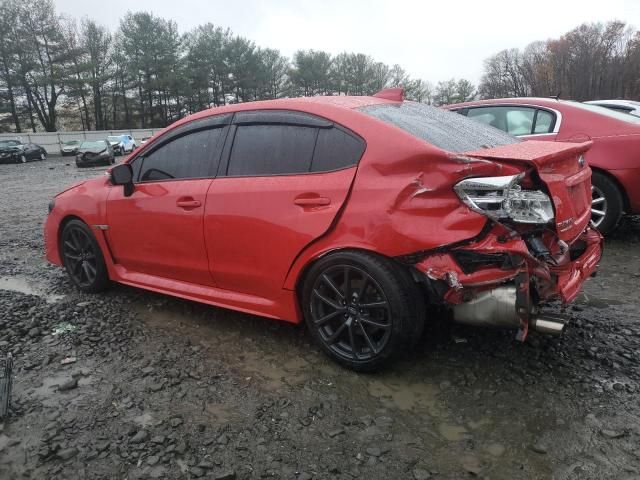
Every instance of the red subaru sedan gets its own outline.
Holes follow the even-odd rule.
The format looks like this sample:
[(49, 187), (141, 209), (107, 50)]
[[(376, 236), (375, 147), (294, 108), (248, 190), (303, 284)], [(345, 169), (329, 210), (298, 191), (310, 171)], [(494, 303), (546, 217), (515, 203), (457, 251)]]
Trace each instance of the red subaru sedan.
[(65, 267), (73, 283), (84, 292), (98, 292), (113, 281), (205, 303), (295, 323), (306, 322), (314, 340), (330, 357), (355, 370), (374, 370), (418, 340), (425, 323), (425, 305), (448, 305), (456, 322), (513, 328), (522, 341), (530, 330), (559, 334), (565, 326), (539, 309), (548, 300), (572, 301), (600, 261), (602, 237), (589, 227), (591, 171), (583, 159), (591, 143), (526, 142), (453, 113), (404, 100), (398, 88), (371, 97), (317, 97), (238, 104), (207, 110), (177, 122), (137, 150), (125, 163), (112, 168), (108, 175), (79, 183), (54, 197), (45, 226), (47, 260)]
[(592, 210), (592, 222), (605, 235), (614, 228), (624, 212), (631, 214), (640, 214), (640, 118), (599, 106), (550, 98), (513, 98), (468, 102), (445, 107), (477, 121), (493, 126), (514, 135), (527, 139), (573, 142), (593, 141), (593, 145), (585, 157), (593, 171)]

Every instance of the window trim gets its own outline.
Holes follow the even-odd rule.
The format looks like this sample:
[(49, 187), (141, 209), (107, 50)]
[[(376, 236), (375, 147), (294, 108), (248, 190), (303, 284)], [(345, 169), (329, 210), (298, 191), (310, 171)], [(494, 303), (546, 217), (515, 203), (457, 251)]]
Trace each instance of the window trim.
[[(258, 178), (326, 174), (358, 167), (367, 149), (367, 143), (365, 139), (345, 126), (315, 114), (302, 111), (290, 110), (277, 110), (262, 109), (237, 112), (229, 125), (216, 178)], [(324, 128), (328, 129), (336, 128), (360, 142), (363, 146), (362, 153), (355, 164), (331, 170), (313, 171), (294, 173), (264, 174), (256, 175), (228, 175), (229, 164), (238, 126), (247, 126), (249, 125), (277, 125), (296, 126), (319, 129)], [(248, 122), (241, 117), (248, 113), (255, 114), (261, 114), (250, 118), (265, 118), (267, 121), (259, 121)], [(285, 117), (285, 114), (295, 114), (296, 120), (305, 117), (311, 121), (300, 120), (299, 123), (290, 123), (294, 117)], [(313, 163), (319, 130), (316, 135), (310, 168)], [(239, 116), (241, 121), (236, 121)], [(277, 114), (283, 114), (279, 118)], [(318, 118), (318, 122), (313, 121)]]
[[(558, 134), (562, 121), (562, 113), (555, 109), (549, 107), (526, 103), (488, 103), (486, 104), (472, 105), (460, 108), (457, 110), (466, 110), (465, 116), (468, 116), (468, 111), (472, 109), (498, 107), (518, 107), (533, 108), (537, 110), (545, 110), (554, 116), (554, 120), (552, 124), (553, 125), (551, 131), (547, 133), (534, 133), (518, 135), (517, 137), (532, 137), (536, 136)], [(533, 126), (535, 129), (535, 120)], [(535, 116), (537, 119), (537, 111)]]

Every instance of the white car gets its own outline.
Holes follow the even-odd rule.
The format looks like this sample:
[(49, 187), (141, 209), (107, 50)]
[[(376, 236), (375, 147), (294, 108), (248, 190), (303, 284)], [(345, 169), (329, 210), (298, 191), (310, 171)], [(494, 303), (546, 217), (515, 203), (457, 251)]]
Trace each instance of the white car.
[(640, 117), (640, 102), (629, 100), (616, 99), (618, 100), (604, 100), (588, 101), (584, 103), (603, 107)]

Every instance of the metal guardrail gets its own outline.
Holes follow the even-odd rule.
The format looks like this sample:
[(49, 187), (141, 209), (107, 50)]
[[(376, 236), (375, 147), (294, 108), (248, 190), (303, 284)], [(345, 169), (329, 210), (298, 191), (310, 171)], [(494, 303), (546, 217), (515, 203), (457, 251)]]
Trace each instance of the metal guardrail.
[(53, 132), (41, 132), (31, 133), (27, 132), (21, 133), (10, 133), (0, 134), (0, 140), (5, 139), (18, 139), (26, 143), (33, 143), (42, 146), (46, 150), (48, 154), (59, 154), (61, 143), (68, 141), (75, 140), (81, 141), (86, 140), (102, 140), (111, 135), (131, 135), (136, 141), (138, 147), (142, 138), (151, 136), (156, 133), (162, 130), (162, 128), (156, 128), (152, 129), (135, 129), (91, 131)]

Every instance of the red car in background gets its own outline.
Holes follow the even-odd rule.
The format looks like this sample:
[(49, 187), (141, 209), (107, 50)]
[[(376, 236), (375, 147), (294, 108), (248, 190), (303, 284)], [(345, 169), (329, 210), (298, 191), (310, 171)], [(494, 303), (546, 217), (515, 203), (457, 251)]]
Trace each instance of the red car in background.
[(599, 106), (550, 98), (509, 98), (467, 102), (443, 107), (472, 119), (500, 129), (521, 138), (533, 140), (552, 140), (562, 142), (583, 142), (592, 139), (593, 145), (585, 157), (593, 172), (592, 222), (605, 235), (615, 227), (623, 213), (640, 214), (640, 118)]
[(207, 110), (180, 120), (135, 151), (125, 163), (112, 168), (109, 175), (78, 183), (55, 197), (45, 224), (46, 259), (65, 267), (73, 283), (84, 292), (98, 292), (114, 281), (197, 301), (296, 323), (305, 321), (315, 342), (332, 358), (356, 371), (376, 369), (420, 339), (427, 304), (450, 306), (456, 321), (478, 325), (495, 325), (515, 329), (522, 341), (530, 329), (559, 334), (565, 325), (543, 314), (539, 307), (551, 298), (571, 303), (600, 260), (602, 236), (589, 227), (591, 171), (582, 158), (592, 143), (526, 142), (444, 110), (403, 100), (402, 90), (392, 89), (371, 97), (319, 97), (238, 104)]

